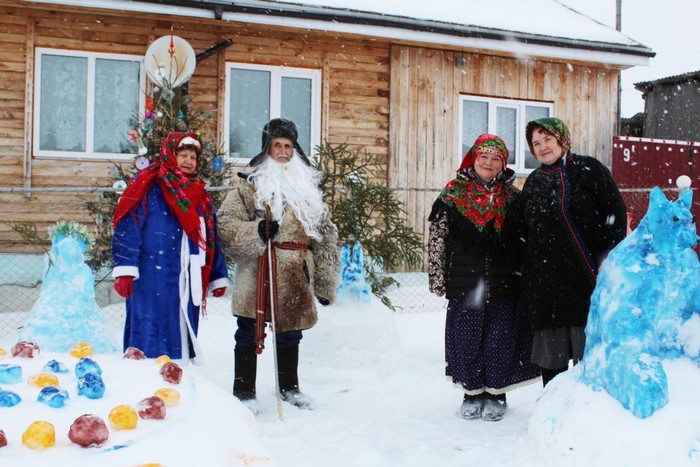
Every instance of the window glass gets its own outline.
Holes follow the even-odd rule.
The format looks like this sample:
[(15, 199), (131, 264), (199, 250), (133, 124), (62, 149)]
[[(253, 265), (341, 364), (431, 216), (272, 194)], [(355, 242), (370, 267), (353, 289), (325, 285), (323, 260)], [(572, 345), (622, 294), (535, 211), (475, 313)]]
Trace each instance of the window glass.
[(281, 116), (295, 122), (298, 130), (298, 141), (300, 146), (308, 157), (312, 157), (313, 154), (311, 144), (312, 91), (312, 79), (304, 78), (283, 77), (281, 81)]
[(39, 148), (43, 150), (58, 151), (79, 151), (84, 152), (86, 148), (86, 115), (87, 91), (87, 74), (88, 62), (87, 58), (43, 54), (41, 58), (41, 83), (39, 115)]
[(230, 100), (229, 105), (230, 119), (228, 143), (230, 156), (237, 158), (252, 158), (260, 152), (261, 146), (261, 134), (263, 126), (270, 120), (270, 72), (262, 70), (253, 70), (232, 68), (230, 78)]
[(517, 143), (517, 109), (505, 107), (497, 107), (496, 118), (496, 135), (503, 139), (509, 151), (509, 157), (507, 163), (512, 164), (516, 163)]
[[(550, 109), (546, 107), (532, 106), (528, 105), (525, 109), (526, 123), (541, 118), (550, 117)], [(524, 165), (526, 169), (534, 169), (539, 167), (539, 163), (530, 151), (526, 141), (525, 148), (525, 165)]]
[(488, 103), (483, 101), (463, 100), (462, 137), (462, 155), (467, 153), (478, 136), (488, 132)]
[(135, 153), (135, 147), (127, 141), (127, 132), (132, 127), (137, 115), (139, 104), (139, 97), (140, 63), (136, 61), (129, 61), (106, 59), (97, 59), (95, 65), (94, 142), (94, 151), (98, 153)]
[(476, 137), (484, 133), (496, 134), (503, 139), (507, 146), (509, 151), (508, 165), (518, 173), (525, 175), (540, 165), (529, 151), (527, 145), (525, 135), (525, 128), (528, 121), (552, 115), (552, 103), (524, 101), (514, 99), (476, 96), (461, 96), (462, 120), (460, 131), (462, 153), (466, 153)]

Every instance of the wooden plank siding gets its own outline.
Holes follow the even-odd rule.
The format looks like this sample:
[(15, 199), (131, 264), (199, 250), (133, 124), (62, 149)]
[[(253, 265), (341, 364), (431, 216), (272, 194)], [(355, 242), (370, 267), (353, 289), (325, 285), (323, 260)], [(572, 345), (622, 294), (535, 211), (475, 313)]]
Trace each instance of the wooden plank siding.
[[(611, 159), (611, 141), (616, 128), (617, 70), (586, 64), (559, 63), (479, 54), (471, 54), (398, 45), (393, 45), (391, 52), (391, 103), (389, 169), (389, 186), (398, 189), (399, 199), (405, 203), (407, 222), (422, 236), (426, 247), (428, 238), (427, 218), (433, 202), (447, 181), (453, 178), (462, 156), (458, 139), (459, 95), (472, 95), (537, 101), (553, 103), (554, 114), (568, 123), (572, 132), (573, 148), (576, 153), (594, 155), (609, 166)], [(458, 55), (464, 58), (464, 66), (455, 66), (455, 59)]]
[[(25, 183), (34, 188), (110, 186), (112, 182), (108, 175), (110, 161), (83, 161), (35, 158), (32, 153), (31, 100), (27, 97), (33, 89), (33, 78), (27, 76), (34, 71), (32, 46), (96, 52), (143, 55), (154, 38), (169, 34), (172, 25), (175, 33), (188, 41), (198, 53), (230, 37), (235, 43), (223, 53), (200, 62), (189, 84), (190, 94), (195, 97), (193, 107), (211, 112), (214, 118), (210, 128), (205, 129), (205, 136), (222, 142), (226, 62), (232, 62), (320, 69), (323, 73), (322, 136), (332, 144), (348, 143), (352, 150), (369, 151), (385, 163), (388, 157), (390, 45), (385, 42), (339, 35), (229, 22), (143, 14), (135, 21), (132, 13), (62, 6), (60, 12), (40, 5), (16, 6), (11, 0), (0, 0), (0, 99), (0, 188), (21, 188)], [(13, 209), (4, 209), (0, 226), (0, 252), (37, 251), (35, 247), (27, 246), (10, 228), (11, 224), (22, 221), (35, 221), (41, 232), (58, 220), (90, 221), (80, 206), (84, 200), (96, 196), (88, 193), (79, 196), (63, 193), (34, 193), (26, 197), (21, 193), (0, 193), (0, 202)], [(388, 173), (384, 170), (374, 174), (383, 182)], [(28, 166), (23, 166), (26, 150)]]
[[(452, 176), (461, 158), (458, 136), (459, 98), (462, 94), (552, 102), (555, 114), (571, 124), (574, 151), (594, 155), (609, 165), (612, 138), (617, 118), (617, 69), (594, 64), (520, 58), (457, 47), (417, 44), (410, 41), (206, 19), (139, 13), (137, 21), (134, 12), (63, 6), (56, 8), (40, 4), (18, 4), (13, 0), (0, 0), (0, 187), (71, 187), (110, 186), (109, 161), (83, 161), (36, 158), (32, 153), (34, 47), (45, 47), (93, 52), (143, 55), (151, 41), (172, 31), (187, 40), (198, 53), (231, 37), (235, 43), (219, 54), (201, 61), (188, 85), (194, 108), (211, 112), (214, 118), (204, 134), (221, 144), (226, 130), (223, 125), (226, 63), (242, 63), (317, 69), (322, 71), (321, 136), (331, 144), (349, 143), (351, 150), (367, 151), (377, 156), (384, 167), (373, 176), (397, 190), (397, 197), (404, 205), (408, 222), (427, 242), (427, 217), (437, 193)], [(27, 220), (35, 221), (42, 230), (59, 220), (89, 220), (79, 204), (92, 195), (0, 193), (0, 203), (13, 209), (4, 209), (0, 225), (0, 253), (33, 250), (8, 228), (11, 223)], [(454, 65), (456, 56), (464, 59), (461, 67)]]

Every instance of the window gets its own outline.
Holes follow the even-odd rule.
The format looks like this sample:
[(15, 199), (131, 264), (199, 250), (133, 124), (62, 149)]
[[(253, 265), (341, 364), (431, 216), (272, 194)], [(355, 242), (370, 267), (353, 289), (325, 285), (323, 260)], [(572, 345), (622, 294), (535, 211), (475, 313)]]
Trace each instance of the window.
[(320, 70), (238, 64), (227, 64), (226, 77), (226, 101), (225, 105), (226, 147), (233, 162), (246, 164), (261, 151), (261, 135), (263, 127), (270, 119), (282, 117), (294, 121), (297, 127), (299, 135), (298, 141), (302, 149), (308, 157), (312, 157), (316, 148), (320, 143), (320, 128), (321, 74)]
[(461, 155), (465, 155), (475, 140), (480, 134), (489, 133), (497, 135), (505, 141), (510, 153), (508, 164), (517, 173), (526, 174), (537, 168), (539, 164), (529, 150), (525, 135), (525, 128), (528, 121), (552, 115), (553, 105), (546, 103), (471, 96), (460, 96), (460, 103), (461, 110), (460, 119), (460, 127)]
[(138, 111), (144, 104), (145, 97), (141, 90), (145, 88), (145, 73), (143, 65), (143, 57), (135, 56), (37, 48), (36, 59), (34, 130), (34, 154), (38, 157), (101, 159), (127, 159), (133, 156), (134, 146), (128, 142), (127, 131), (131, 128)]

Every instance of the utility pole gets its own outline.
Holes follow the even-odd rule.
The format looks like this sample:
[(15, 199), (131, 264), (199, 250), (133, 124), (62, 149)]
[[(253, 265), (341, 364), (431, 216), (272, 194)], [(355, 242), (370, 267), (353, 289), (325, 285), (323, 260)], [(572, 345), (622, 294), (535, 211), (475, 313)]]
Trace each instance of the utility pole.
[[(617, 134), (620, 135), (621, 131), (621, 118), (622, 120), (621, 111), (621, 77), (622, 69), (618, 73), (617, 106)], [(616, 0), (616, 16), (615, 27), (617, 31), (622, 31), (622, 0)]]

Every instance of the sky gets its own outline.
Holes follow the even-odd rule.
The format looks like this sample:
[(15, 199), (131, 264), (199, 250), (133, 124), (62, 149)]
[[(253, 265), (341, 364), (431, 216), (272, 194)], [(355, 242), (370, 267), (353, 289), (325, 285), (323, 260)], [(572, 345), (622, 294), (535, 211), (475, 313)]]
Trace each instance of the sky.
[[(29, 465), (134, 466), (149, 462), (171, 467), (209, 466), (352, 467), (396, 467), (535, 466), (698, 465), (700, 461), (700, 392), (700, 371), (685, 359), (664, 363), (669, 379), (669, 404), (647, 420), (637, 419), (605, 392), (595, 392), (576, 380), (576, 368), (558, 377), (544, 390), (539, 382), (509, 392), (506, 416), (501, 422), (465, 421), (458, 414), (463, 392), (444, 376), (444, 300), (436, 298), (435, 304), (422, 312), (392, 313), (374, 298), (370, 304), (340, 303), (319, 309), (319, 324), (305, 333), (300, 349), (300, 388), (315, 400), (316, 410), (303, 411), (282, 402), (282, 422), (275, 397), (271, 343), (259, 359), (257, 386), (261, 411), (256, 418), (231, 395), (233, 375), (233, 335), (236, 321), (229, 315), (213, 315), (202, 321), (199, 334), (205, 357), (203, 366), (183, 365), (184, 377), (178, 386), (162, 382), (155, 360), (125, 361), (118, 355), (93, 355), (93, 359), (101, 366), (107, 390), (103, 399), (91, 400), (74, 394), (72, 372), (76, 359), (68, 355), (43, 353), (37, 359), (3, 358), (0, 363), (18, 364), (25, 369), (22, 383), (2, 385), (3, 389), (20, 393), (24, 400), (13, 408), (0, 408), (0, 429), (4, 429), (10, 444), (0, 450), (0, 466), (13, 467)], [(134, 431), (110, 431), (110, 440), (100, 448), (82, 448), (69, 442), (66, 434), (75, 417), (88, 412), (105, 418), (118, 403), (134, 405), (160, 387), (176, 388), (181, 394), (180, 404), (169, 408), (165, 420), (141, 420)], [(25, 382), (52, 357), (67, 364), (72, 373), (61, 377), (72, 398), (68, 406), (55, 410), (33, 401), (38, 390)], [(57, 428), (56, 447), (34, 452), (21, 445), (21, 434), (33, 420), (50, 420)], [(416, 285), (417, 291), (402, 290), (394, 299), (427, 290), (427, 286)], [(0, 345), (8, 351), (15, 340), (12, 336), (3, 336)]]
[[(629, 117), (644, 110), (644, 104), (641, 93), (634, 88), (634, 83), (643, 82), (700, 70), (700, 33), (697, 26), (697, 19), (700, 15), (700, 2), (696, 0), (622, 0), (622, 33), (651, 48), (657, 55), (650, 60), (650, 67), (633, 67), (622, 72), (622, 91), (621, 104), (623, 117)], [(616, 14), (616, 0), (561, 0), (561, 2), (611, 27), (615, 28)]]

